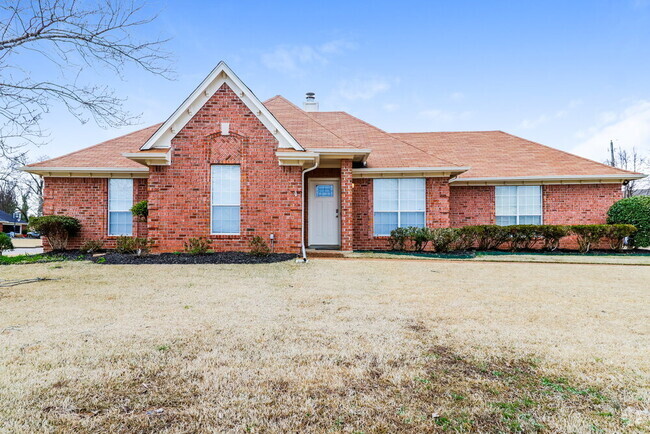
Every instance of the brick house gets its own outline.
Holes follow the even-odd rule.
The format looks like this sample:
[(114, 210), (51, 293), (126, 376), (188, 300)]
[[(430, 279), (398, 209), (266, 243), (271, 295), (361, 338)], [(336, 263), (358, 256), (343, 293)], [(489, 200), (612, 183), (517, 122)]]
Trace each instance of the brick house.
[[(424, 133), (388, 133), (344, 112), (321, 112), (311, 93), (301, 109), (279, 95), (262, 103), (225, 63), (221, 62), (165, 122), (53, 159), (30, 165), (23, 169), (44, 176), (44, 213), (75, 216), (82, 222), (82, 233), (71, 242), (74, 248), (86, 239), (103, 239), (109, 247), (120, 234), (152, 238), (157, 252), (180, 251), (188, 237), (210, 237), (216, 250), (247, 250), (251, 238), (258, 234), (279, 252), (300, 253), (302, 246), (346, 250), (387, 248), (390, 229), (401, 226), (455, 227), (477, 224), (553, 224), (604, 223), (607, 209), (622, 196), (621, 184), (645, 175), (620, 170), (499, 131)], [(146, 222), (134, 220), (129, 211), (133, 203), (147, 198), (150, 216)]]

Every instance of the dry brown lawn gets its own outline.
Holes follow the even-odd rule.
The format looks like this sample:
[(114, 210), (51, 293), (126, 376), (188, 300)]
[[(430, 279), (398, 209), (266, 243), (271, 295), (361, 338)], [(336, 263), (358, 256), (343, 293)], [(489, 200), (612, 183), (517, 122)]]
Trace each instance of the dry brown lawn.
[(289, 262), (269, 265), (187, 266), (113, 266), (73, 262), (0, 267), (0, 278), (46, 277), (59, 279), (0, 289), (0, 432), (9, 432), (383, 432), (534, 432), (641, 432), (649, 429), (650, 267), (637, 266), (357, 260), (315, 260), (305, 266)]

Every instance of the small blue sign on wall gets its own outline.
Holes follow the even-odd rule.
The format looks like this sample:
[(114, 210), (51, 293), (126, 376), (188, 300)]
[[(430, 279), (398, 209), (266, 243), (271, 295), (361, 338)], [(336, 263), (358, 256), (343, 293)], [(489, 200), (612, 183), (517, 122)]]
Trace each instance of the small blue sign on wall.
[(319, 197), (333, 197), (333, 185), (331, 184), (323, 184), (321, 185), (316, 185), (316, 196)]

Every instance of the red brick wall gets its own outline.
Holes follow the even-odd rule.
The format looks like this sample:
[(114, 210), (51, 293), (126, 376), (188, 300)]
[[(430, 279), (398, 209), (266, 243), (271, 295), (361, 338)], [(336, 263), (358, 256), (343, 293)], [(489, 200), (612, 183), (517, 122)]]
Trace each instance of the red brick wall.
[(543, 187), (543, 219), (545, 224), (602, 224), (606, 223), (607, 212), (613, 203), (621, 199), (623, 195), (620, 184), (579, 184), (575, 185), (548, 185)]
[(452, 227), (459, 227), (471, 225), (491, 224), (495, 224), (495, 188), (492, 186), (451, 186), (450, 191), (450, 223)]
[[(573, 184), (569, 185), (546, 185), (542, 187), (543, 201), (543, 224), (601, 224), (606, 222), (607, 211), (613, 203), (622, 198), (621, 186), (617, 184)], [(451, 186), (450, 210), (451, 214), (451, 227), (482, 224), (495, 224), (495, 186)]]
[(354, 186), (352, 180), (352, 160), (341, 160), (341, 207), (340, 211), (341, 229), (341, 250), (350, 251), (353, 249), (353, 192)]
[[(44, 185), (44, 204), (43, 209), (44, 215), (64, 215), (77, 218), (81, 224), (81, 233), (68, 241), (68, 248), (73, 249), (79, 248), (85, 240), (103, 240), (106, 248), (114, 248), (116, 237), (108, 237), (108, 179), (102, 178), (68, 178), (46, 177)], [(147, 179), (134, 179), (134, 203), (147, 198)], [(143, 237), (147, 235), (146, 223), (141, 223), (134, 220), (134, 236)], [(48, 245), (46, 241), (44, 246), (48, 251)]]
[[(212, 238), (214, 250), (248, 250), (250, 238), (260, 234), (270, 245), (270, 233), (275, 234), (275, 251), (280, 252), (298, 253), (300, 249), (301, 213), (301, 169), (297, 167), (280, 167), (275, 153), (278, 143), (273, 136), (225, 83), (172, 140), (172, 164), (168, 166), (156, 166), (149, 174), (149, 237), (155, 241), (155, 251), (181, 251), (187, 238), (200, 236)], [(241, 163), (241, 218), (240, 235), (210, 235), (210, 183), (211, 163)], [(220, 136), (220, 122), (229, 122), (231, 136)]]
[[(353, 179), (354, 184), (352, 199), (353, 210), (352, 215), (353, 237), (353, 249), (361, 250), (389, 249), (388, 237), (374, 237), (373, 200), (373, 179)], [(449, 207), (450, 201), (449, 183), (447, 178), (426, 178), (426, 226), (431, 227), (448, 227), (450, 223), (450, 211)]]

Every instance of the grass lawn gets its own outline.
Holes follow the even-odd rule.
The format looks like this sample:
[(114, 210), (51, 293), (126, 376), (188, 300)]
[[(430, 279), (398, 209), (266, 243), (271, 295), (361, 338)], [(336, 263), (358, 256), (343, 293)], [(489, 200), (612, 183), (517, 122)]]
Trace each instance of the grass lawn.
[(78, 262), (2, 266), (2, 279), (45, 277), (58, 279), (0, 289), (0, 431), (153, 432), (229, 431), (240, 432), (412, 432), (451, 431), (512, 432), (525, 431), (584, 432), (639, 431), (650, 430), (650, 266), (360, 260), (314, 260), (308, 264), (284, 263), (252, 265), (102, 265)]

